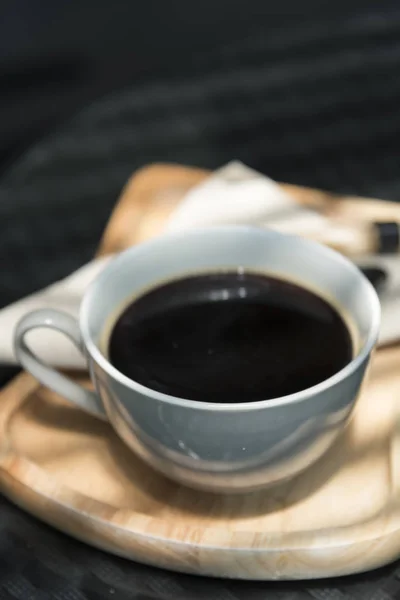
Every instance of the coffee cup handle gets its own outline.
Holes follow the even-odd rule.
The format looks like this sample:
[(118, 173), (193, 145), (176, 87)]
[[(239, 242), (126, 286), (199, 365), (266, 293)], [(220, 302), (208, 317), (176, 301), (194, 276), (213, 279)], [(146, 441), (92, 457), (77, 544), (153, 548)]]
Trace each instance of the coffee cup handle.
[(22, 366), (44, 385), (90, 414), (107, 421), (106, 413), (100, 397), (96, 393), (86, 389), (55, 369), (43, 362), (39, 357), (35, 355), (25, 342), (25, 337), (29, 331), (39, 328), (47, 328), (59, 331), (67, 336), (84, 355), (83, 345), (78, 323), (75, 318), (68, 314), (54, 309), (40, 309), (27, 314), (17, 324), (14, 335), (14, 349), (16, 357)]

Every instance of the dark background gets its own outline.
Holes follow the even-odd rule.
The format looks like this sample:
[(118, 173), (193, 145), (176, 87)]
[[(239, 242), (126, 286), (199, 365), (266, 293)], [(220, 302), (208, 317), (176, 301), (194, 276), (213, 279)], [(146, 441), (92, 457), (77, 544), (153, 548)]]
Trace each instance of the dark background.
[[(225, 0), (113, 1), (2, 0), (0, 10), (0, 307), (67, 275), (92, 257), (98, 240), (125, 181), (134, 170), (152, 161), (168, 161), (215, 168), (235, 157), (279, 180), (339, 191), (398, 200), (400, 196), (400, 9), (398, 2), (295, 0), (233, 2)], [(99, 600), (105, 598), (234, 600), (239, 598), (297, 600), (386, 600), (400, 598), (400, 570), (399, 563), (366, 575), (321, 582), (267, 583), (226, 582), (180, 576), (110, 557), (53, 531), (0, 498), (0, 600)], [(0, 385), (16, 371), (0, 368)]]
[[(372, 68), (372, 86), (376, 66), (390, 56), (390, 62), (397, 61), (399, 51), (397, 29), (400, 13), (398, 1), (355, 0), (334, 2), (319, 0), (269, 2), (254, 0), (234, 2), (226, 0), (208, 0), (185, 2), (181, 0), (135, 2), (94, 0), (35, 0), (3, 0), (0, 10), (0, 157), (4, 166), (14, 160), (27, 145), (62, 122), (81, 107), (108, 92), (129, 85), (140, 90), (144, 83), (179, 76), (189, 77), (199, 71), (208, 72), (225, 64), (226, 72), (244, 64), (277, 68), (282, 70), (280, 77), (287, 80), (289, 94), (295, 94), (297, 89), (289, 87), (294, 74), (284, 72), (285, 64), (295, 57), (302, 40), (315, 41), (307, 51), (311, 62), (328, 51), (331, 60), (340, 62), (350, 46), (353, 53), (348, 60), (360, 61), (358, 71)], [(338, 82), (340, 89), (348, 85), (351, 73)], [(337, 100), (337, 93), (332, 99), (332, 108)], [(367, 94), (363, 99), (366, 106), (369, 101)]]

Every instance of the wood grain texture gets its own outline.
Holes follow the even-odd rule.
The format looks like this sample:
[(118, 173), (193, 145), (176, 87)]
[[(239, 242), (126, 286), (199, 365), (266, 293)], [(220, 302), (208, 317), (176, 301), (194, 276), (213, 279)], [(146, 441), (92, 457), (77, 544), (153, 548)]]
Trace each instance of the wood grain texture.
[[(19, 375), (0, 395), (0, 487), (15, 503), (55, 527), (98, 547), (139, 561), (191, 573), (254, 579), (311, 578), (345, 574), (373, 568), (395, 559), (400, 553), (400, 426), (398, 396), (400, 389), (400, 346), (376, 351), (368, 380), (349, 425), (335, 445), (325, 457), (300, 477), (270, 491), (239, 496), (220, 496), (191, 491), (167, 480), (147, 467), (126, 448), (109, 426), (83, 413), (40, 385), (28, 374)], [(116, 251), (158, 233), (164, 222), (184, 193), (205, 176), (204, 172), (180, 167), (156, 166), (143, 170), (130, 180), (106, 230), (98, 253)], [(318, 201), (324, 211), (348, 210), (346, 202), (315, 191), (289, 187), (300, 202)], [(392, 204), (361, 200), (376, 220), (380, 204), (384, 214)], [(352, 219), (360, 207), (358, 203), (351, 211)]]

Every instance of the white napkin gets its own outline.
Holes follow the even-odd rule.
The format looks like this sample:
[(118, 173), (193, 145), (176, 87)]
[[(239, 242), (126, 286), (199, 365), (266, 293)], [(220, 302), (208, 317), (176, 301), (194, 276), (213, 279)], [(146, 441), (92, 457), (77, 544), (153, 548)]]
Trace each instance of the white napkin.
[[(178, 231), (194, 227), (236, 223), (264, 225), (290, 233), (304, 234), (330, 227), (329, 220), (314, 211), (301, 207), (271, 179), (235, 161), (223, 167), (189, 192), (166, 224), (166, 231)], [(92, 261), (65, 279), (50, 286), (41, 291), (11, 305), (0, 311), (0, 364), (15, 364), (13, 345), (13, 331), (18, 320), (26, 313), (34, 309), (48, 307), (57, 308), (78, 316), (80, 301), (87, 287), (112, 257), (104, 257)], [(396, 301), (400, 290), (400, 257), (366, 257), (362, 262), (387, 269), (390, 274), (389, 285), (382, 299), (383, 315), (381, 342), (388, 342), (400, 336), (400, 303)], [(64, 335), (47, 329), (32, 331), (26, 341), (42, 359), (53, 365), (68, 368), (85, 368), (85, 363), (78, 351)]]

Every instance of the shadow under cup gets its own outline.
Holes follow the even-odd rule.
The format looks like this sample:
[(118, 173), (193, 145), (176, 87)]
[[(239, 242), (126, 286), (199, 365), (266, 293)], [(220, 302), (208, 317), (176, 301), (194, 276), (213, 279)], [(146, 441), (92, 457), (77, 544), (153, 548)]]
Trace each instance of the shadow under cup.
[[(225, 226), (165, 236), (125, 251), (110, 263), (91, 286), (83, 302), (80, 323), (92, 378), (104, 404), (109, 420), (127, 445), (149, 464), (167, 476), (192, 487), (221, 492), (248, 491), (278, 483), (299, 473), (323, 455), (347, 422), (357, 398), (367, 365), (378, 335), (380, 314), (378, 298), (370, 283), (354, 265), (334, 251), (303, 239), (251, 227)], [(255, 402), (224, 404), (193, 401), (174, 397), (155, 391), (127, 378), (114, 368), (107, 359), (108, 340), (114, 323), (126, 305), (149, 288), (179, 277), (219, 270), (237, 270), (238, 266), (251, 272), (262, 273), (290, 281), (319, 295), (337, 309), (349, 329), (354, 345), (354, 359), (340, 371), (325, 381), (311, 388), (277, 399)]]

